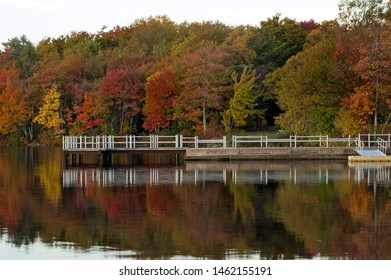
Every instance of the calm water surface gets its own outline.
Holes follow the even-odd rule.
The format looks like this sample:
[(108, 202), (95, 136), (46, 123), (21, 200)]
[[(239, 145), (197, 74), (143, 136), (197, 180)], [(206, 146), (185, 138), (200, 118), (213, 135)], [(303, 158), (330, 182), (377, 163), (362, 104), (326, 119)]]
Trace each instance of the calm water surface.
[(164, 155), (145, 155), (116, 157), (113, 161), (114, 167), (102, 168), (93, 164), (95, 159), (87, 159), (84, 166), (64, 168), (62, 154), (60, 148), (18, 148), (0, 147), (0, 259), (101, 259), (110, 258), (157, 259), (379, 259), (391, 259), (391, 167), (381, 166), (350, 166), (344, 161), (300, 161), (186, 162), (176, 165), (174, 159)]

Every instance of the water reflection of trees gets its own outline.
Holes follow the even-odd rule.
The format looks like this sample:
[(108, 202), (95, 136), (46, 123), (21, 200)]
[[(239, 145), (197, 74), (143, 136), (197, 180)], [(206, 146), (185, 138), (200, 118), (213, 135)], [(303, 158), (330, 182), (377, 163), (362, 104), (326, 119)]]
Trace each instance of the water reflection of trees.
[[(376, 178), (379, 169), (361, 170), (361, 180), (357, 180), (356, 170), (348, 168), (347, 164), (339, 162), (273, 163), (253, 164), (255, 163), (194, 163), (180, 167), (142, 167), (145, 180), (121, 182), (126, 177), (118, 174), (115, 184), (99, 185), (97, 180), (91, 181), (93, 168), (76, 168), (78, 175), (63, 188), (64, 172), (61, 168), (61, 151), (49, 149), (2, 149), (0, 160), (0, 228), (7, 228), (7, 233), (15, 244), (24, 244), (35, 241), (38, 235), (44, 243), (63, 242), (76, 248), (87, 249), (93, 246), (101, 246), (115, 250), (131, 250), (136, 258), (170, 258), (176, 255), (218, 259), (257, 254), (259, 258), (303, 258), (321, 256), (335, 258), (390, 259), (391, 230), (389, 219), (391, 207), (387, 181), (372, 181), (367, 178)], [(169, 181), (178, 173), (180, 184)], [(152, 177), (160, 179), (159, 184), (153, 183)], [(155, 175), (146, 174), (151, 169)], [(138, 175), (133, 171), (127, 174)], [(210, 179), (204, 181), (204, 175)], [(194, 178), (196, 169), (198, 176)]]

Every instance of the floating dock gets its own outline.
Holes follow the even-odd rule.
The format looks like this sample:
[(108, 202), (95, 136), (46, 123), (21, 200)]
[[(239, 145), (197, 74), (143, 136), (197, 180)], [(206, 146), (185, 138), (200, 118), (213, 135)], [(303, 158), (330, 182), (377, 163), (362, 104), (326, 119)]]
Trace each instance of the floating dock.
[(349, 156), (348, 158), (348, 162), (351, 163), (359, 163), (374, 162), (378, 163), (389, 162), (391, 163), (391, 156)]

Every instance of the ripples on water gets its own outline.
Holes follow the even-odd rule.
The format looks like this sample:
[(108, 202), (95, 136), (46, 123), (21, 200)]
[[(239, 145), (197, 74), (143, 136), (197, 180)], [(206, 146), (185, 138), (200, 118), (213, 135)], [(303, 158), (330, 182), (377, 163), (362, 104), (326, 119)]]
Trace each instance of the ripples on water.
[(178, 165), (168, 156), (131, 156), (116, 157), (113, 162), (115, 167), (103, 168), (88, 163), (84, 166), (64, 168), (61, 150), (56, 148), (0, 148), (0, 259), (105, 259), (120, 258), (145, 259), (391, 259), (391, 227), (389, 219), (391, 213), (390, 166), (350, 166), (345, 161), (295, 161), (189, 162)]

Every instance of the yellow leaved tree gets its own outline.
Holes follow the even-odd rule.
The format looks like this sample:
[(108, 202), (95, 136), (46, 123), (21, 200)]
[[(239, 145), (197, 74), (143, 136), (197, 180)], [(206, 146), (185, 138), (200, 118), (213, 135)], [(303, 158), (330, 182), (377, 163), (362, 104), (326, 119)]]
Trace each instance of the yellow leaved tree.
[(60, 135), (63, 131), (60, 126), (65, 122), (60, 116), (59, 112), (60, 106), (60, 98), (61, 94), (57, 90), (57, 85), (54, 84), (44, 97), (44, 101), (43, 105), (39, 108), (39, 114), (34, 118), (34, 122), (38, 123), (45, 127), (49, 129), (53, 129), (56, 136)]

